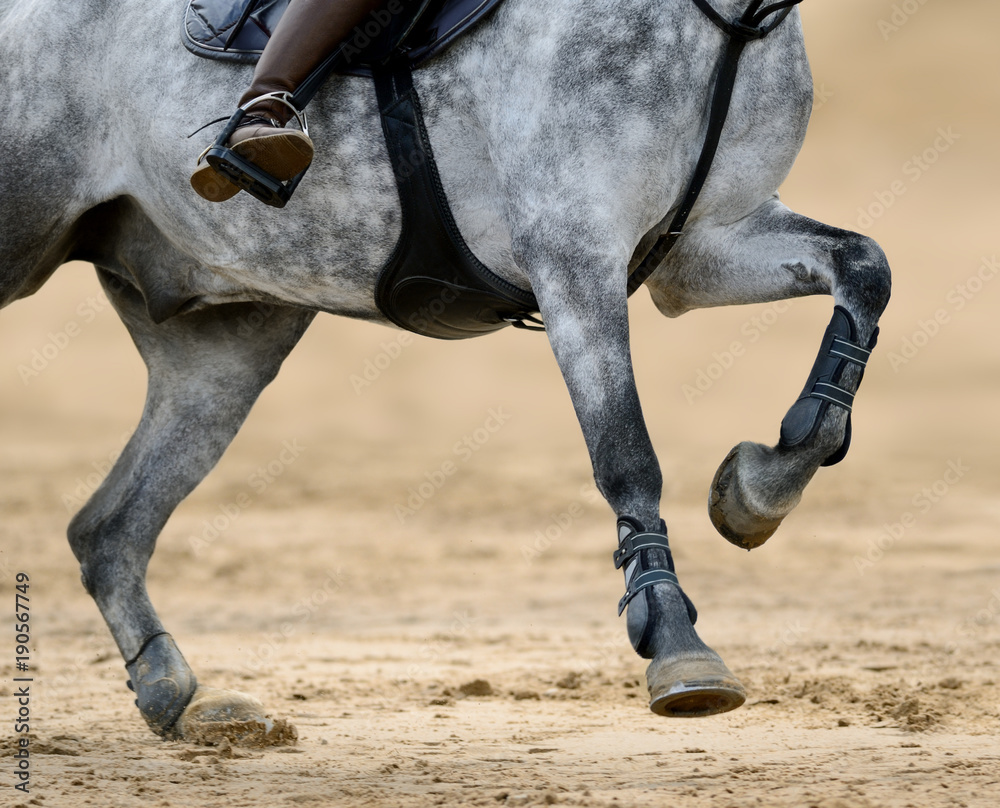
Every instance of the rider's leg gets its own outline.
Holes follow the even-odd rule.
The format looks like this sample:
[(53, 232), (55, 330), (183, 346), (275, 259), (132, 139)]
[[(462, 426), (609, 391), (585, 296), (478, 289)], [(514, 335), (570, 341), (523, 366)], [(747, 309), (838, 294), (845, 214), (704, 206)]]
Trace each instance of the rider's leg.
[[(281, 181), (290, 179), (305, 169), (312, 159), (313, 145), (308, 136), (297, 130), (283, 128), (293, 114), (287, 105), (270, 97), (253, 104), (256, 99), (276, 93), (292, 93), (349, 34), (367, 15), (381, 4), (384, 0), (291, 0), (268, 42), (256, 67), (251, 84), (239, 101), (240, 106), (250, 104), (247, 116), (232, 136), (228, 144), (241, 156)], [(239, 188), (203, 163), (192, 176), (190, 183), (199, 194), (210, 201), (224, 201), (237, 193)]]

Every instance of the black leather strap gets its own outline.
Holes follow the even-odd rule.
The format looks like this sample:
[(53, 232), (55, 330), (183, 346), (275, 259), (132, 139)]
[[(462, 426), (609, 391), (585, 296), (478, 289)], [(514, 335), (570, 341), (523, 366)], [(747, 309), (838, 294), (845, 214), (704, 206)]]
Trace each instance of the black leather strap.
[(824, 400), (841, 407), (851, 412), (855, 396), (853, 393), (835, 384), (822, 382), (816, 382), (810, 394), (814, 398)]
[(662, 549), (671, 552), (667, 536), (662, 534), (644, 532), (634, 534), (623, 541), (619, 547), (613, 554), (615, 568), (619, 569), (630, 561), (642, 549)]
[(800, 396), (782, 421), (779, 446), (787, 449), (803, 445), (814, 439), (830, 406), (839, 406), (849, 413), (844, 439), (840, 447), (823, 462), (824, 466), (834, 465), (845, 457), (850, 445), (852, 428), (850, 418), (856, 394), (843, 387), (842, 378), (849, 365), (860, 367), (863, 376), (869, 357), (877, 342), (878, 332), (876, 328), (868, 344), (864, 346), (859, 343), (857, 328), (853, 317), (847, 309), (837, 305), (824, 336), (816, 359)]
[(402, 214), (402, 231), (395, 250), (378, 277), (375, 299), (380, 311), (396, 325), (422, 335), (444, 339), (459, 339), (482, 335), (531, 318), (538, 309), (534, 296), (493, 273), (477, 259), (466, 243), (456, 223), (441, 182), (408, 62), (402, 61), (376, 74), (375, 81), (385, 137), (399, 192)]
[(679, 587), (679, 582), (676, 574), (668, 570), (660, 569), (652, 569), (635, 575), (629, 583), (626, 591), (618, 605), (618, 616), (622, 614), (630, 601), (638, 594), (647, 588), (659, 583), (673, 583)]
[(828, 353), (832, 356), (842, 358), (863, 368), (866, 367), (872, 351), (840, 337), (835, 337)]
[(234, 43), (252, 14), (260, 4), (262, 0), (249, 0), (240, 17), (230, 33), (226, 40), (224, 50), (228, 50)]
[[(705, 0), (694, 0), (695, 4), (729, 37), (722, 57), (711, 105), (707, 134), (697, 165), (684, 197), (666, 233), (662, 235), (628, 279), (628, 295), (633, 294), (649, 277), (667, 256), (682, 234), (687, 220), (704, 186), (714, 161), (729, 112), (740, 59), (747, 44), (751, 41), (764, 38), (788, 16), (792, 7), (803, 0), (785, 0), (761, 8), (763, 0), (754, 0), (739, 20), (728, 22)], [(768, 25), (763, 25), (764, 20), (776, 12), (779, 16)]]
[[(695, 4), (725, 33), (730, 36), (752, 40), (763, 38), (781, 23), (790, 11), (792, 7), (803, 0), (783, 0), (760, 9), (764, 0), (753, 0), (739, 20), (732, 22), (727, 22), (707, 0), (694, 0)], [(765, 19), (777, 12), (782, 12), (776, 19), (766, 26), (762, 24)]]

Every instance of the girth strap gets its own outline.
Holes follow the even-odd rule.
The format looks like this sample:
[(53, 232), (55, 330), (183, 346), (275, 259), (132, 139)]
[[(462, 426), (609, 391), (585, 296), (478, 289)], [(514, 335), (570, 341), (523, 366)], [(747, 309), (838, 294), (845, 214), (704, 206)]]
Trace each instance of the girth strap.
[(402, 225), (399, 241), (377, 280), (375, 300), (380, 311), (396, 325), (421, 335), (444, 339), (459, 339), (482, 335), (510, 325), (532, 329), (524, 321), (537, 322), (532, 315), (539, 310), (533, 294), (498, 276), (479, 261), (464, 240), (453, 215), (439, 175), (409, 64), (401, 60), (375, 72), (375, 83), (388, 152), (393, 168), (401, 205)]
[[(693, 175), (683, 199), (665, 234), (661, 235), (652, 248), (629, 278), (627, 287), (629, 295), (633, 294), (649, 277), (667, 256), (682, 234), (687, 220), (704, 186), (715, 158), (728, 115), (735, 86), (739, 62), (746, 45), (751, 41), (764, 38), (781, 23), (801, 0), (784, 0), (761, 8), (764, 0), (754, 0), (739, 20), (728, 22), (705, 0), (694, 0), (695, 4), (729, 37), (721, 62), (713, 96), (705, 142)], [(766, 26), (762, 23), (775, 12), (779, 16)]]

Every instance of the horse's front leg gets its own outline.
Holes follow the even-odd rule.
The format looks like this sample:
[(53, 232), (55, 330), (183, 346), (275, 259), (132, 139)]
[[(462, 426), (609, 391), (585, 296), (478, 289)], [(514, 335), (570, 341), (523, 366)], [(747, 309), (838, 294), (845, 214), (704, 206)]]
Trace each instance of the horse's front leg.
[(649, 283), (654, 302), (669, 317), (700, 307), (764, 302), (812, 294), (832, 294), (836, 305), (813, 368), (799, 397), (782, 420), (779, 441), (774, 447), (744, 441), (731, 450), (715, 475), (710, 492), (709, 509), (713, 524), (728, 541), (749, 551), (765, 542), (799, 501), (803, 490), (820, 466), (836, 464), (845, 456), (851, 440), (850, 413), (869, 355), (876, 343), (878, 320), (888, 302), (891, 284), (889, 267), (881, 248), (867, 237), (819, 223), (794, 213), (772, 198), (747, 217), (732, 225), (695, 224)]
[(746, 693), (718, 655), (699, 638), (693, 626), (697, 613), (679, 585), (667, 541), (666, 526), (659, 516), (662, 475), (644, 422), (631, 365), (624, 263), (598, 257), (585, 261), (586, 271), (580, 271), (575, 261), (561, 266), (542, 255), (531, 256), (533, 283), (554, 352), (570, 392), (591, 457), (597, 486), (617, 514), (619, 550), (615, 555), (616, 566), (624, 569), (627, 591), (618, 611), (627, 608), (628, 635), (638, 654), (652, 661), (647, 671), (652, 711), (664, 715), (696, 716), (723, 712), (742, 705)]

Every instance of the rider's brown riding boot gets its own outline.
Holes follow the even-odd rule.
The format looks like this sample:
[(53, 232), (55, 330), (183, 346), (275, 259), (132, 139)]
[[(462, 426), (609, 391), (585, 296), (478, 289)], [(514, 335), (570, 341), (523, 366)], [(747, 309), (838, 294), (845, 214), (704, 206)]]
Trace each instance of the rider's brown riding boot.
[[(278, 99), (283, 95), (292, 93), (369, 13), (381, 5), (384, 0), (291, 0), (268, 42), (256, 67), (251, 84), (240, 99), (239, 105), (246, 108), (248, 113), (227, 144), (237, 153), (280, 181), (291, 179), (307, 167), (313, 157), (313, 143), (304, 132), (283, 128), (295, 113), (289, 104)], [(225, 201), (239, 192), (239, 188), (204, 162), (191, 176), (191, 184), (198, 194), (211, 201)]]

